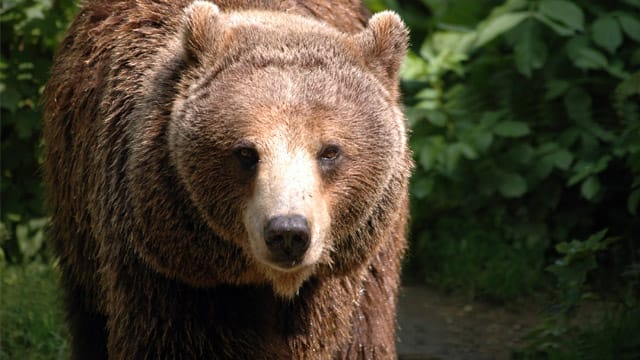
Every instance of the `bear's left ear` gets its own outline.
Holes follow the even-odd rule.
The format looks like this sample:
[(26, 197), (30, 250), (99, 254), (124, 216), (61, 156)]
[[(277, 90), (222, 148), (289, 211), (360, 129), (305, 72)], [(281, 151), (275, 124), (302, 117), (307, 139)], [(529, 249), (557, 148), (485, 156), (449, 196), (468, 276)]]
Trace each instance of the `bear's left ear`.
[(384, 11), (373, 15), (369, 21), (366, 29), (356, 36), (356, 41), (363, 52), (365, 62), (391, 91), (395, 92), (397, 84), (397, 78), (401, 64), (406, 53), (408, 44), (408, 30), (406, 26), (399, 16), (395, 12), (389, 11)]
[(185, 52), (185, 59), (188, 63), (201, 61), (203, 57), (210, 56), (215, 53), (217, 40), (220, 35), (219, 16), (219, 8), (214, 4), (207, 1), (197, 0), (184, 9), (184, 19), (182, 45)]

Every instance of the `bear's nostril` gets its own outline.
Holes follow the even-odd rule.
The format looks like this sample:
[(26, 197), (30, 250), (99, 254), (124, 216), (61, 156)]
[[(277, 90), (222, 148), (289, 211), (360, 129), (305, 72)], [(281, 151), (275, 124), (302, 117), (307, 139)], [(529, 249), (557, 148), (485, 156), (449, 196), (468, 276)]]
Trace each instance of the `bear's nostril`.
[(289, 216), (276, 216), (269, 219), (265, 228), (265, 240), (267, 247), (271, 253), (272, 260), (282, 266), (290, 266), (300, 261), (309, 247), (310, 239), (310, 230), (306, 218), (299, 215), (293, 215)]
[(269, 238), (267, 238), (267, 242), (273, 244), (271, 245), (275, 245), (282, 242), (284, 239), (284, 237), (280, 235), (276, 235)]

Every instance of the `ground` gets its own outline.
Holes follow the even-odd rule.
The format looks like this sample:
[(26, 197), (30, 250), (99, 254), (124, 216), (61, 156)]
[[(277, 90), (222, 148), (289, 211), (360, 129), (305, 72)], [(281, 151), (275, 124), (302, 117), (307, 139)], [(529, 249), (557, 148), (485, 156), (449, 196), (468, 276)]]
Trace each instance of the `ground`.
[(464, 360), (509, 359), (511, 350), (523, 345), (523, 339), (539, 318), (535, 308), (514, 305), (514, 309), (490, 305), (474, 301), (470, 302), (461, 297), (446, 295), (441, 292), (422, 287), (405, 287), (401, 289), (398, 310), (398, 320), (400, 328), (398, 335), (398, 352), (400, 360)]

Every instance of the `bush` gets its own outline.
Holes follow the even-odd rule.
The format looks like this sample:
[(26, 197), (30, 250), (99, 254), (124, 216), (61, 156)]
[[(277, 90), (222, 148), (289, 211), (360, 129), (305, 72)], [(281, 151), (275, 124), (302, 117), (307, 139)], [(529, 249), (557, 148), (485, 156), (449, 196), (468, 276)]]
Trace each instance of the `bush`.
[(2, 180), (0, 184), (2, 203), (2, 214), (0, 220), (0, 259), (8, 257), (11, 262), (38, 255), (43, 244), (43, 228), (46, 223), (40, 174), (42, 109), (40, 99), (41, 92), (48, 76), (55, 48), (61, 39), (63, 32), (75, 10), (75, 1), (69, 0), (55, 1), (47, 0), (4, 1), (0, 15), (0, 30), (2, 34), (0, 48), (0, 86), (1, 148)]
[[(408, 20), (413, 32), (413, 51), (404, 62), (403, 75), (408, 117), (413, 129), (412, 146), (418, 166), (412, 182), (413, 250), (409, 268), (418, 278), (448, 288), (461, 289), (497, 300), (511, 299), (539, 288), (547, 279), (543, 268), (555, 258), (554, 245), (574, 238), (584, 238), (605, 228), (618, 240), (602, 257), (602, 275), (616, 283), (625, 269), (639, 262), (638, 234), (640, 227), (637, 215), (640, 196), (640, 112), (638, 107), (640, 96), (640, 33), (639, 0), (621, 2), (595, 1), (589, 3), (561, 0), (457, 1), (423, 0), (420, 8), (414, 3)], [(401, 12), (407, 12), (405, 5), (391, 4)]]

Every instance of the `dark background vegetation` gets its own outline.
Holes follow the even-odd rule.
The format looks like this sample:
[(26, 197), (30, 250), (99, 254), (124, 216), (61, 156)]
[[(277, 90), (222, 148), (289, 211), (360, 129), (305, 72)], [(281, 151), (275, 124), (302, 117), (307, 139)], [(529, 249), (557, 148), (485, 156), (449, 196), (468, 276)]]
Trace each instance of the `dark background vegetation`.
[[(498, 305), (525, 305), (532, 296), (546, 304), (540, 312), (541, 325), (531, 330), (526, 346), (513, 352), (516, 358), (640, 359), (640, 205), (640, 0), (429, 0), (415, 1), (371, 0), (366, 3), (375, 11), (387, 8), (397, 10), (411, 28), (411, 50), (401, 71), (406, 109), (412, 129), (411, 143), (417, 165), (411, 186), (412, 204), (411, 248), (405, 269), (406, 282), (426, 285)], [(64, 30), (76, 10), (75, 0), (3, 0), (0, 18), (1, 51), (0, 56), (1, 165), (0, 270), (0, 358), (66, 358), (67, 340), (57, 298), (55, 261), (49, 257), (45, 240), (46, 217), (41, 183), (41, 94), (54, 52)], [(585, 302), (601, 304), (601, 321), (584, 327), (574, 316)]]

